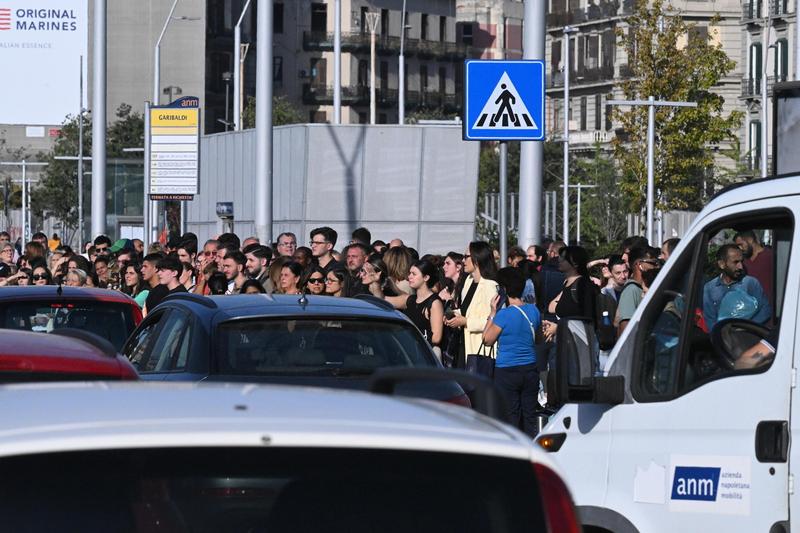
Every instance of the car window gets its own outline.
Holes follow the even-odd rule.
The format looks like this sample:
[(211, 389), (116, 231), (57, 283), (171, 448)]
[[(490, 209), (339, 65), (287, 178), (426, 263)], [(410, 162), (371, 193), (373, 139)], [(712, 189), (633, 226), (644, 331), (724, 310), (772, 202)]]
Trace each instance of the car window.
[(150, 355), (141, 367), (139, 372), (163, 372), (175, 369), (174, 364), (179, 358), (182, 345), (189, 342), (191, 333), (189, 325), (189, 316), (184, 312), (177, 310), (172, 310), (163, 321), (163, 326), (159, 332)]
[(99, 301), (80, 301), (60, 300), (56, 302), (17, 301), (0, 305), (0, 328), (16, 329), (40, 332), (49, 332), (61, 328), (74, 328), (91, 332), (110, 341), (118, 351), (121, 351), (126, 340), (135, 327), (133, 312), (130, 305), (122, 303)]
[(149, 357), (150, 351), (157, 338), (157, 332), (161, 321), (166, 313), (162, 311), (148, 316), (127, 342), (123, 350), (123, 354), (140, 370), (146, 362)]
[(635, 395), (640, 402), (666, 400), (691, 390), (711, 380), (743, 373), (766, 371), (774, 359), (787, 279), (794, 220), (783, 211), (730, 219), (711, 227), (686, 249), (668, 271), (643, 315), (637, 341), (640, 345)]
[(264, 532), (277, 533), (333, 532), (438, 533), (449, 531), (478, 531), (488, 533), (543, 533), (548, 531), (535, 468), (526, 460), (451, 453), (390, 450), (262, 447), (242, 448), (116, 450), (24, 456), (0, 459), (0, 506), (6, 531), (51, 532), (54, 524), (69, 524), (68, 530), (89, 533), (112, 531), (152, 531), (155, 523), (163, 531), (206, 533), (224, 531), (230, 533)]
[(309, 319), (297, 320), (275, 319), (251, 319), (226, 322), (218, 327), (218, 372), (222, 374), (249, 375), (280, 373), (335, 375), (350, 374), (370, 374), (377, 368), (393, 366), (436, 366), (430, 349), (416, 330), (404, 322), (355, 319)]

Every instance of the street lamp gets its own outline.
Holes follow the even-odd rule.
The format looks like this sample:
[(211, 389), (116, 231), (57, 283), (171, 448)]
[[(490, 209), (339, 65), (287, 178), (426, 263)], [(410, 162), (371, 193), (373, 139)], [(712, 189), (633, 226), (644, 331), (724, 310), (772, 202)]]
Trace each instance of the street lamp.
[(243, 8), (234, 30), (234, 72), (233, 76), (234, 88), (234, 111), (233, 122), (234, 130), (238, 131), (242, 129), (241, 118), (243, 103), (242, 79), (244, 62), (249, 48), (249, 44), (242, 46), (241, 41), (241, 25), (250, 4), (250, 0), (247, 0)]
[(222, 79), (225, 83), (225, 120), (224, 118), (225, 129), (226, 133), (229, 129), (229, 125), (231, 124), (229, 120), (229, 100), (230, 84), (232, 77), (232, 73), (228, 71), (222, 73)]
[(376, 12), (368, 12), (366, 15), (366, 20), (370, 33), (370, 52), (371, 56), (370, 63), (370, 124), (375, 124), (376, 120), (375, 83), (376, 44), (376, 33), (378, 22), (380, 18), (380, 14)]
[(399, 64), (398, 91), (398, 123), (402, 125), (405, 119), (405, 72), (404, 49), (404, 44), (406, 29), (407, 29), (405, 17), (406, 17), (406, 0), (403, 0), (401, 16), (401, 30), (400, 41)]
[(574, 28), (566, 25), (563, 29), (565, 45), (564, 76), (564, 124), (563, 147), (563, 223), (562, 237), (565, 243), (569, 244), (569, 86), (570, 64), (570, 50), (569, 48), (570, 38), (569, 34), (578, 31)]

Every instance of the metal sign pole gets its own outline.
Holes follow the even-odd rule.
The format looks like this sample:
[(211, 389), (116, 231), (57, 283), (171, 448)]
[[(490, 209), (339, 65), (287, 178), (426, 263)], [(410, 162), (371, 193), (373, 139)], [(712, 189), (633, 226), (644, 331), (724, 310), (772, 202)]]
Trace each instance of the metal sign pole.
[(501, 140), (499, 148), (499, 212), (498, 216), (499, 220), (499, 242), (500, 262), (501, 266), (507, 266), (507, 245), (508, 241), (507, 234), (508, 230), (507, 203), (507, 150), (508, 152), (507, 142)]
[(144, 251), (146, 255), (151, 241), (150, 230), (151, 226), (150, 221), (151, 206), (150, 199), (150, 187), (151, 161), (150, 142), (151, 138), (150, 133), (150, 102), (145, 100), (144, 119), (144, 144), (143, 187), (143, 235)]
[(24, 243), (30, 242), (29, 241), (30, 215), (29, 210), (28, 185), (26, 175), (26, 161), (22, 159), (22, 213), (23, 239)]

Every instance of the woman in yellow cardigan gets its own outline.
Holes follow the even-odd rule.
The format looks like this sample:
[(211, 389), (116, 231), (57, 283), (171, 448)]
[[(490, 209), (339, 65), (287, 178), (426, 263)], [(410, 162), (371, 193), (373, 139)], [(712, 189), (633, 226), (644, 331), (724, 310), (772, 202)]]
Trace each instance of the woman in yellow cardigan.
[(468, 275), (461, 291), (457, 313), (453, 318), (445, 321), (446, 325), (452, 328), (462, 328), (464, 336), (464, 351), (457, 364), (460, 368), (464, 366), (464, 359), (466, 355), (478, 353), (482, 343), (482, 334), (488, 318), (491, 312), (491, 302), (498, 293), (498, 285), (494, 280), (496, 276), (497, 270), (492, 248), (488, 243), (481, 241), (475, 241), (470, 243), (467, 251), (464, 256), (464, 270)]

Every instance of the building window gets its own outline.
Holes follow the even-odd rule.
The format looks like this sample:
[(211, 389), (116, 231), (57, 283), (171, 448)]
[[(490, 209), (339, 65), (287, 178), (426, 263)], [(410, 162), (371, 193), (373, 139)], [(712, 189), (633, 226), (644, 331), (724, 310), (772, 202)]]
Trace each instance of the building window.
[(389, 36), (389, 9), (381, 9), (380, 14), (380, 34), (385, 36)]
[(588, 108), (587, 97), (583, 96), (580, 100), (580, 131), (586, 131), (587, 127), (587, 120)]
[(367, 24), (366, 20), (366, 16), (370, 9), (366, 6), (362, 6), (360, 9), (360, 31), (363, 35), (368, 32)]
[(327, 116), (325, 111), (311, 111), (309, 114), (311, 124), (312, 123), (327, 123)]
[(428, 40), (429, 34), (428, 15), (423, 13), (421, 16), (421, 29), (420, 38), (423, 40)]
[(749, 76), (750, 80), (755, 80), (756, 82), (760, 82), (762, 75), (762, 47), (761, 43), (755, 43), (750, 45), (750, 74)]
[(788, 74), (788, 42), (786, 38), (782, 38), (777, 40), (775, 44), (774, 65), (774, 74), (777, 79), (776, 81), (786, 81)]
[(440, 67), (438, 71), (439, 92), (443, 95), (446, 94), (447, 76), (447, 69), (444, 67)]
[(312, 3), (311, 8), (311, 32), (327, 32), (327, 5), (319, 3)]
[(282, 34), (284, 30), (284, 3), (275, 3), (273, 13), (273, 32), (276, 34)]
[(388, 83), (389, 71), (388, 62), (384, 61), (380, 62), (379, 70), (380, 88), (384, 90), (388, 89)]
[(368, 122), (368, 116), (366, 112), (358, 112), (358, 123), (361, 124), (367, 124)]
[(421, 92), (426, 92), (428, 88), (428, 81), (429, 83), (428, 74), (428, 70), (427, 65), (420, 65), (420, 88)]
[(447, 21), (446, 16), (439, 16), (439, 41), (443, 42), (446, 41), (447, 27)]
[(387, 124), (388, 120), (387, 119), (387, 114), (385, 113), (379, 113), (378, 116), (378, 121), (377, 119), (378, 124)]
[(708, 42), (708, 26), (693, 26), (689, 30), (688, 38), (689, 42), (696, 41), (700, 44), (704, 44)]
[(368, 62), (365, 58), (361, 60), (359, 60), (358, 65), (357, 82), (359, 86), (368, 86)]
[(761, 143), (761, 121), (751, 121), (749, 129), (749, 148), (750, 146), (749, 158), (750, 168), (754, 169), (760, 167)]
[(602, 95), (598, 94), (595, 97), (595, 115), (594, 128), (597, 132), (601, 130), (602, 100)]
[(273, 56), (273, 83), (282, 83), (283, 79), (283, 60), (282, 56)]
[(462, 40), (461, 38), (462, 43), (469, 46), (473, 45), (473, 31), (474, 27), (473, 23), (465, 23), (461, 25), (462, 35)]
[(455, 94), (459, 95), (463, 95), (464, 67), (457, 64), (455, 68), (454, 84)]
[[(610, 132), (613, 128), (612, 114), (612, 106), (609, 104), (605, 104), (605, 130)], [(612, 99), (614, 95), (607, 95), (606, 99)]]

